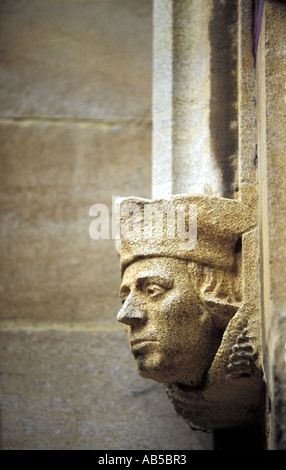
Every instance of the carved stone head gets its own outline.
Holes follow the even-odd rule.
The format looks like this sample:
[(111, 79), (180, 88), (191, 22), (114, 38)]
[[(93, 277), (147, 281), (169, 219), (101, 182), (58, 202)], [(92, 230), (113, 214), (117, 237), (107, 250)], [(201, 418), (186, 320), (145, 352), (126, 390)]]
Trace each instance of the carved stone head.
[(223, 332), (233, 312), (233, 308), (231, 304), (227, 312), (216, 311), (208, 307), (206, 300), (202, 295), (202, 288), (199, 276), (203, 277), (203, 268), (187, 260), (171, 257), (152, 257), (138, 260), (127, 267), (124, 273), (120, 290), (123, 305), (117, 316), (118, 320), (125, 325), (133, 357), (140, 375), (163, 383), (176, 382), (195, 388), (200, 387), (219, 347)]
[[(131, 198), (121, 201), (121, 224), (125, 224), (124, 237), (121, 233), (119, 250), (120, 254), (122, 279), (120, 294), (123, 304), (116, 318), (125, 326), (132, 354), (140, 376), (168, 385), (168, 393), (180, 412), (188, 418), (199, 413), (200, 419), (204, 424), (202, 405), (207, 411), (210, 402), (217, 400), (217, 409), (228, 401), (223, 396), (229, 392), (231, 404), (234, 391), (233, 382), (238, 377), (252, 376), (253, 356), (236, 369), (231, 362), (237, 338), (247, 331), (249, 310), (245, 308), (243, 296), (243, 265), (241, 251), (241, 236), (255, 226), (255, 218), (251, 210), (236, 201), (202, 196), (178, 196), (164, 201), (151, 201)], [(186, 210), (184, 227), (189, 229), (189, 237), (185, 244), (177, 236), (170, 236), (168, 215), (175, 215), (175, 226), (178, 219), (177, 207), (182, 208), (183, 203), (187, 209), (189, 204), (196, 205), (197, 211), (196, 224), (190, 225), (190, 217), (194, 217), (194, 212)], [(162, 206), (164, 215), (160, 228), (156, 227), (156, 216), (150, 218), (153, 206), (157, 212)], [(234, 410), (234, 415), (242, 415), (239, 407)], [(190, 231), (195, 227), (197, 237), (191, 236)], [(151, 238), (143, 235), (150, 234), (150, 227), (154, 228)], [(243, 350), (242, 357), (246, 358), (247, 354)], [(143, 220), (148, 213), (148, 222)], [(245, 408), (245, 399), (240, 406)], [(244, 391), (249, 385), (245, 381)], [(243, 313), (239, 317), (240, 308)]]
[(159, 382), (178, 382), (196, 387), (200, 385), (204, 372), (210, 365), (219, 342), (218, 333), (213, 335), (214, 341), (210, 343), (209, 338), (215, 329), (211, 316), (202, 311), (196, 290), (191, 282), (187, 261), (174, 258), (154, 257), (155, 258), (142, 259), (129, 266), (125, 271), (121, 287), (121, 295), (124, 303), (117, 317), (126, 327), (132, 353), (137, 365), (138, 373), (144, 377), (153, 379)]

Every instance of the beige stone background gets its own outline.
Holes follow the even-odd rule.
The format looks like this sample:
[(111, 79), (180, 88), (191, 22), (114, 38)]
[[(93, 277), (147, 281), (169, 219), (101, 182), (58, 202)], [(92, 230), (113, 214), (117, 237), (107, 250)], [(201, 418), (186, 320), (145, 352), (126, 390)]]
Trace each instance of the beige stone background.
[(132, 364), (128, 345), (122, 327), (114, 320), (118, 309), (119, 265), (113, 240), (94, 241), (89, 236), (89, 207), (97, 202), (111, 206), (112, 196), (136, 195), (146, 197), (151, 196), (151, 86), (152, 64), (152, 1), (146, 0), (0, 0), (0, 124), (1, 278), (0, 282), (1, 336), (0, 368), (1, 402), (1, 449), (212, 449), (212, 435), (191, 430), (175, 412), (159, 384), (140, 378)]

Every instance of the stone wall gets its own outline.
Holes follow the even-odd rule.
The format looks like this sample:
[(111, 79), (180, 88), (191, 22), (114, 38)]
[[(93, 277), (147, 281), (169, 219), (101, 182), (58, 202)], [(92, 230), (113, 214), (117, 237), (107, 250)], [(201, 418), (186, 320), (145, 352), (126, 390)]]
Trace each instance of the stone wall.
[(159, 384), (140, 378), (132, 365), (128, 345), (121, 325), (117, 325), (115, 316), (118, 309), (119, 265), (113, 240), (92, 240), (89, 236), (89, 207), (96, 203), (106, 204), (111, 209), (112, 196), (136, 195), (146, 197), (151, 196), (151, 116), (152, 0), (2, 0), (0, 7), (1, 67), (0, 84), (1, 272), (1, 350), (0, 354), (1, 386), (1, 449), (212, 449), (212, 434), (193, 432), (175, 412)]
[(266, 422), (267, 445), (272, 450), (286, 450), (286, 382), (285, 378), (286, 356), (286, 294), (285, 290), (286, 264), (285, 248), (286, 240), (285, 218), (286, 214), (285, 170), (286, 126), (286, 52), (285, 48), (286, 36), (285, 22), (286, 18), (286, 6), (285, 2), (266, 0), (265, 4), (257, 59), (258, 145), (260, 217), (261, 278), (262, 300), (263, 307), (262, 315), (264, 362), (267, 385)]

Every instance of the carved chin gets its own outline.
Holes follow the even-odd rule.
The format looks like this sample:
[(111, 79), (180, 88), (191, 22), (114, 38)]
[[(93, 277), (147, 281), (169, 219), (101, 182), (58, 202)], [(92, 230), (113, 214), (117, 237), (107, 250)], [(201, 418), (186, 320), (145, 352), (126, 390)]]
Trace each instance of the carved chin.
[(137, 362), (137, 370), (140, 376), (147, 379), (151, 379), (157, 382), (162, 383), (168, 383), (169, 381), (169, 374), (165, 373), (164, 371), (160, 370), (160, 367), (157, 367), (153, 365), (149, 364), (144, 360), (140, 360), (138, 361)]
[(190, 370), (183, 370), (180, 368), (170, 368), (170, 365), (164, 365), (164, 361), (159, 356), (148, 357), (141, 355), (135, 359), (138, 372), (140, 376), (144, 378), (151, 379), (159, 383), (179, 383), (191, 388), (198, 388), (201, 384), (203, 380), (201, 374), (190, 374)]
[(140, 354), (137, 352), (133, 352), (133, 356), (136, 362), (137, 370), (140, 376), (145, 378), (154, 380), (160, 383), (166, 383), (166, 377), (169, 375), (168, 370), (165, 369), (162, 363), (162, 359), (161, 355), (155, 353), (151, 354)]

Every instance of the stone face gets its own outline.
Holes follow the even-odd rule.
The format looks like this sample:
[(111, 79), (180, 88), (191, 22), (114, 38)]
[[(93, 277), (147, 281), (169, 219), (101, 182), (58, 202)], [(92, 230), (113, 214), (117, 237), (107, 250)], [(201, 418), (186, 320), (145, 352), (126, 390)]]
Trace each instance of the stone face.
[(67, 450), (158, 449), (206, 450), (212, 448), (212, 438), (210, 434), (193, 433), (182, 419), (175, 413), (171, 404), (166, 399), (162, 388), (153, 382), (141, 379), (134, 370), (130, 368), (130, 355), (122, 331), (109, 332), (102, 330), (82, 330), (75, 331), (51, 329), (43, 329), (21, 331), (2, 331), (0, 344), (1, 352), (1, 391), (2, 449), (17, 450)]
[(215, 333), (212, 317), (201, 313), (199, 297), (195, 286), (189, 284), (194, 282), (191, 269), (185, 260), (169, 257), (154, 257), (135, 261), (125, 269), (121, 285), (121, 296), (124, 302), (117, 319), (125, 325), (132, 353), (136, 363), (139, 374), (162, 383), (174, 382), (198, 389), (201, 385), (206, 372), (211, 364), (220, 341), (220, 335)]
[(95, 1), (67, 0), (28, 0), (11, 2), (5, 0), (1, 2), (0, 29), (1, 50), (0, 107), (0, 116), (47, 116), (52, 118), (65, 117), (71, 118), (116, 120), (123, 119), (149, 120), (150, 112), (151, 80), (152, 2), (148, 0), (133, 1), (129, 0), (119, 1), (115, 0)]
[[(163, 200), (150, 200), (135, 198), (127, 198), (119, 201), (121, 234), (119, 246), (122, 280), (120, 291), (123, 305), (116, 318), (125, 326), (134, 360), (140, 375), (167, 385), (166, 390), (177, 411), (190, 423), (208, 429), (217, 429), (254, 426), (258, 424), (261, 417), (261, 401), (263, 390), (263, 375), (261, 355), (261, 334), (259, 302), (258, 296), (257, 229), (256, 211), (235, 200), (187, 194)], [(178, 224), (178, 207), (184, 206), (184, 226), (189, 228), (191, 216), (186, 209), (191, 203), (197, 208), (197, 242), (193, 245), (188, 239), (183, 248), (178, 227), (171, 235), (170, 228), (171, 219)], [(154, 232), (146, 231), (146, 217), (150, 206), (155, 212), (148, 221)], [(159, 225), (157, 216), (163, 211), (165, 215)]]
[(94, 323), (99, 320), (112, 323), (118, 307), (118, 272), (110, 267), (118, 261), (113, 240), (92, 240), (89, 235), (89, 226), (93, 218), (89, 217), (89, 208), (96, 203), (107, 204), (111, 215), (112, 195), (124, 195), (127, 184), (132, 192), (140, 188), (147, 196), (151, 188), (147, 182), (149, 178), (150, 126), (115, 126), (99, 127), (86, 125), (78, 127), (74, 124), (56, 125), (48, 123), (22, 124), (13, 123), (2, 125), (0, 130), (1, 148), (1, 233), (2, 237), (1, 274), (1, 319), (52, 322), (74, 321)]

